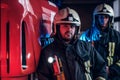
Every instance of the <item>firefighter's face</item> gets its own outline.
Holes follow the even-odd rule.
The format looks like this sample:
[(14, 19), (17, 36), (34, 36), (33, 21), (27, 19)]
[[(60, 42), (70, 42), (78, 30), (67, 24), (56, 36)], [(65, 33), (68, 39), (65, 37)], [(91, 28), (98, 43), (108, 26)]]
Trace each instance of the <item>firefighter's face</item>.
[(99, 23), (102, 27), (102, 29), (104, 29), (108, 26), (109, 16), (107, 15), (98, 15), (98, 19)]
[(63, 39), (67, 41), (69, 41), (74, 37), (75, 33), (75, 25), (67, 24), (61, 24), (60, 27), (60, 33)]

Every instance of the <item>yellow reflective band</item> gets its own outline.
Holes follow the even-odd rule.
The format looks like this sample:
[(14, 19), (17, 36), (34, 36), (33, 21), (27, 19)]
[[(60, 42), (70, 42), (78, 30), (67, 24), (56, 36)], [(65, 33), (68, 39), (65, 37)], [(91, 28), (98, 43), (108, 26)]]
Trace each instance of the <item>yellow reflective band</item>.
[(110, 57), (110, 65), (114, 64), (113, 63), (113, 59), (114, 58)]
[(109, 57), (107, 57), (108, 63), (107, 65), (110, 66), (110, 61)]
[(89, 73), (85, 73), (86, 79), (87, 80), (92, 80), (92, 79)]
[(98, 77), (94, 80), (107, 80), (105, 78), (100, 76), (101, 77)]
[(91, 64), (90, 66), (90, 60), (89, 60), (85, 62), (84, 61), (85, 68), (88, 73), (90, 73), (90, 68)]
[(120, 66), (120, 59), (116, 64), (119, 66)]
[(85, 67), (90, 67), (90, 60), (89, 60), (85, 62), (84, 63)]
[(108, 62), (108, 66), (112, 65), (113, 63), (113, 58), (109, 56), (107, 58)]
[(115, 47), (115, 42), (109, 42), (109, 49), (108, 47), (109, 54), (107, 58), (108, 62), (108, 66), (112, 65), (113, 63), (113, 59)]
[(111, 42), (109, 42), (109, 46), (108, 50), (109, 52), (109, 56), (111, 56)]
[(115, 42), (109, 42), (109, 56), (114, 56), (115, 44)]
[(111, 43), (111, 51), (112, 55), (110, 56), (114, 56), (115, 44), (115, 42)]

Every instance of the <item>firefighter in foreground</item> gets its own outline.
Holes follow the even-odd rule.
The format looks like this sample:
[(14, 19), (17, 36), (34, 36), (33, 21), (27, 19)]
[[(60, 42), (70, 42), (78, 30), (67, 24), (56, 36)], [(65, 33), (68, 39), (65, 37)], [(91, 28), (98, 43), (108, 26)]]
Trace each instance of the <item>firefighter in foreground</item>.
[(56, 13), (54, 21), (53, 35), (54, 41), (49, 45), (43, 49), (41, 53), (40, 60), (37, 71), (39, 79), (40, 80), (106, 80), (106, 71), (105, 66), (106, 68), (105, 62), (103, 59), (91, 45), (78, 39), (79, 37), (81, 23), (78, 15), (75, 10), (68, 8), (63, 8), (65, 9), (61, 9), (58, 13)]
[(104, 59), (106, 63), (107, 67), (106, 65), (106, 70), (108, 75), (108, 79), (106, 80), (120, 80), (120, 33), (113, 29), (114, 15), (114, 13), (112, 7), (107, 4), (101, 4), (97, 6), (94, 11), (93, 18), (93, 24), (91, 28), (86, 31), (81, 35), (80, 39), (88, 42), (92, 42), (93, 45)]

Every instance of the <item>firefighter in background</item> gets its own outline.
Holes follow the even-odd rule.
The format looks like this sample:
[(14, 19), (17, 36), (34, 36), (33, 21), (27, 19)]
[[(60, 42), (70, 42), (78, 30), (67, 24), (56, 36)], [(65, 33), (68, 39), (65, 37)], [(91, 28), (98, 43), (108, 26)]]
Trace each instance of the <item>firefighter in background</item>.
[(106, 80), (106, 71), (105, 66), (106, 68), (105, 62), (103, 59), (94, 48), (94, 47), (91, 46), (91, 44), (84, 42), (79, 40), (79, 36), (81, 23), (78, 15), (76, 11), (67, 7), (67, 8), (62, 9), (56, 13), (54, 20), (53, 35), (54, 41), (50, 44), (44, 48), (42, 49), (39, 64), (37, 70), (39, 80)]
[(120, 33), (113, 29), (114, 15), (113, 9), (107, 4), (101, 4), (97, 6), (94, 11), (93, 18), (93, 23), (92, 27), (83, 33), (80, 38), (81, 40), (89, 42), (92, 42), (93, 45), (104, 59), (106, 61), (107, 67), (106, 65), (106, 69), (108, 76), (108, 80), (120, 80), (120, 49), (119, 51), (120, 47)]

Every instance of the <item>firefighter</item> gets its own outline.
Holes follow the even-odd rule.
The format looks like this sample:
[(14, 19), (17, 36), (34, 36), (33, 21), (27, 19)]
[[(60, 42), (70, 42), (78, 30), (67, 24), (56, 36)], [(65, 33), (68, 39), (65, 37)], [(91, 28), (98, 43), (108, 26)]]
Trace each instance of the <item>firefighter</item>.
[(80, 30), (81, 22), (79, 18), (78, 13), (74, 10), (68, 7), (58, 11), (58, 13), (56, 13), (54, 20), (53, 33), (52, 37), (53, 35), (54, 40), (53, 42), (43, 49), (42, 48), (39, 64), (37, 70), (39, 80), (106, 80), (106, 68), (105, 62), (103, 59), (94, 48), (92, 45), (84, 41), (79, 40), (79, 36)]
[(120, 80), (120, 49), (119, 51), (120, 47), (120, 33), (117, 31), (113, 29), (114, 17), (114, 12), (111, 6), (107, 4), (103, 3), (105, 4), (101, 4), (96, 7), (94, 11), (93, 18), (93, 23), (92, 27), (87, 30), (81, 35), (80, 39), (84, 41), (91, 42), (96, 49), (104, 59), (106, 63), (107, 67), (106, 65), (106, 70), (108, 75), (108, 79), (106, 80)]

